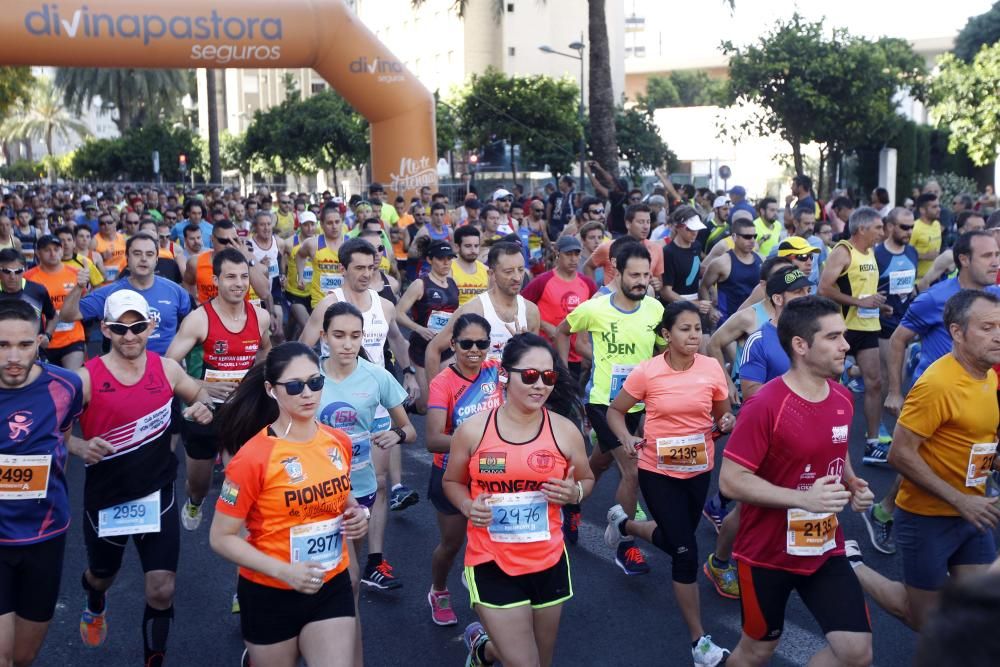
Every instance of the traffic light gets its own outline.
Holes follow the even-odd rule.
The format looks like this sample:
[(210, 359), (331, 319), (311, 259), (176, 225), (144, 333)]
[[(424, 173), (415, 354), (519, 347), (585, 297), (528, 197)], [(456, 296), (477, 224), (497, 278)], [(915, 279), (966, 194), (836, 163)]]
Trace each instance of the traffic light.
[(187, 160), (187, 156), (184, 154), (180, 154), (179, 159), (179, 163), (182, 170), (186, 168)]

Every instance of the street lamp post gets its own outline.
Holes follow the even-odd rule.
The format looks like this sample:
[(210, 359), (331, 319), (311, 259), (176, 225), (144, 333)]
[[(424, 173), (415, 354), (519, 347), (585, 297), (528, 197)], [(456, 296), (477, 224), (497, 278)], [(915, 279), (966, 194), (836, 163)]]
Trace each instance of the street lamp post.
[(558, 55), (579, 60), (580, 64), (580, 94), (578, 114), (582, 133), (579, 142), (580, 193), (585, 192), (585, 174), (586, 146), (583, 131), (585, 119), (584, 96), (584, 81), (585, 67), (583, 33), (581, 32), (580, 41), (575, 41), (569, 44), (568, 48), (577, 52), (575, 54), (558, 51), (546, 45), (539, 46), (539, 50), (545, 53)]

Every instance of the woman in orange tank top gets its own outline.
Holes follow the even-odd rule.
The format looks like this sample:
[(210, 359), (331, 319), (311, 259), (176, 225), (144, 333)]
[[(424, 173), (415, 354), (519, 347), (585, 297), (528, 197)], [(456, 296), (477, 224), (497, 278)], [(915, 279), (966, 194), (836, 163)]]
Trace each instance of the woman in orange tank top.
[[(507, 392), (503, 407), (468, 418), (454, 432), (443, 484), (448, 500), (468, 518), (465, 569), (472, 605), (482, 621), (466, 627), (465, 638), (472, 665), (490, 664), (498, 659), (506, 664), (539, 664), (546, 667), (552, 663), (562, 604), (572, 596), (570, 570), (562, 533), (562, 506), (580, 502), (590, 491), (594, 483), (581, 432), (570, 418), (579, 412), (578, 393), (567, 369), (559, 361), (551, 346), (538, 335), (526, 333), (512, 337), (505, 348), (499, 377)], [(524, 637), (534, 637), (535, 642), (525, 642)]]
[(355, 658), (355, 604), (350, 581), (348, 541), (365, 537), (370, 513), (352, 497), (350, 479), (352, 444), (347, 434), (316, 421), (324, 379), (315, 353), (302, 343), (290, 342), (272, 349), (265, 362), (254, 367), (218, 412), (221, 447), (234, 456), (228, 465), (210, 532), (210, 544), (217, 553), (240, 567), (237, 589), (241, 608), (241, 629), (251, 665), (294, 667), (302, 657), (308, 664), (353, 665)]

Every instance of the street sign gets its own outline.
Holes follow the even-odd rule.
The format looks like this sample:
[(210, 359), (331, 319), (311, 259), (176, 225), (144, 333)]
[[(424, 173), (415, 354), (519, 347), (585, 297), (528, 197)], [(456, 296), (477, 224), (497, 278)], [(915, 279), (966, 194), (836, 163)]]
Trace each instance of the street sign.
[(730, 167), (726, 165), (721, 165), (718, 170), (718, 174), (721, 179), (727, 180), (731, 177), (732, 173)]

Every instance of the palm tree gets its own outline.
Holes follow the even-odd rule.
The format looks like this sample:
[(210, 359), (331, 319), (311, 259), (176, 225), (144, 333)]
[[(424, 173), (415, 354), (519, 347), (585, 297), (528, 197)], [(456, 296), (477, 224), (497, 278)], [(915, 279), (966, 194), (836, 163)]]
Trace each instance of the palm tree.
[(188, 78), (184, 70), (143, 69), (64, 68), (59, 68), (56, 74), (55, 84), (63, 93), (66, 105), (78, 112), (99, 96), (104, 110), (117, 110), (118, 118), (114, 121), (123, 135), (127, 129), (141, 126), (145, 123), (171, 118), (182, 113), (181, 100), (189, 91)]
[[(30, 100), (21, 106), (10, 120), (10, 124), (5, 123), (5, 129), (13, 137), (29, 140), (36, 139), (43, 141), (49, 158), (54, 158), (53, 144), (56, 137), (60, 136), (69, 141), (73, 135), (82, 138), (89, 136), (90, 132), (86, 125), (68, 111), (63, 102), (61, 92), (49, 78), (36, 78), (32, 90)], [(54, 181), (55, 173), (54, 160), (49, 159), (49, 178)]]

